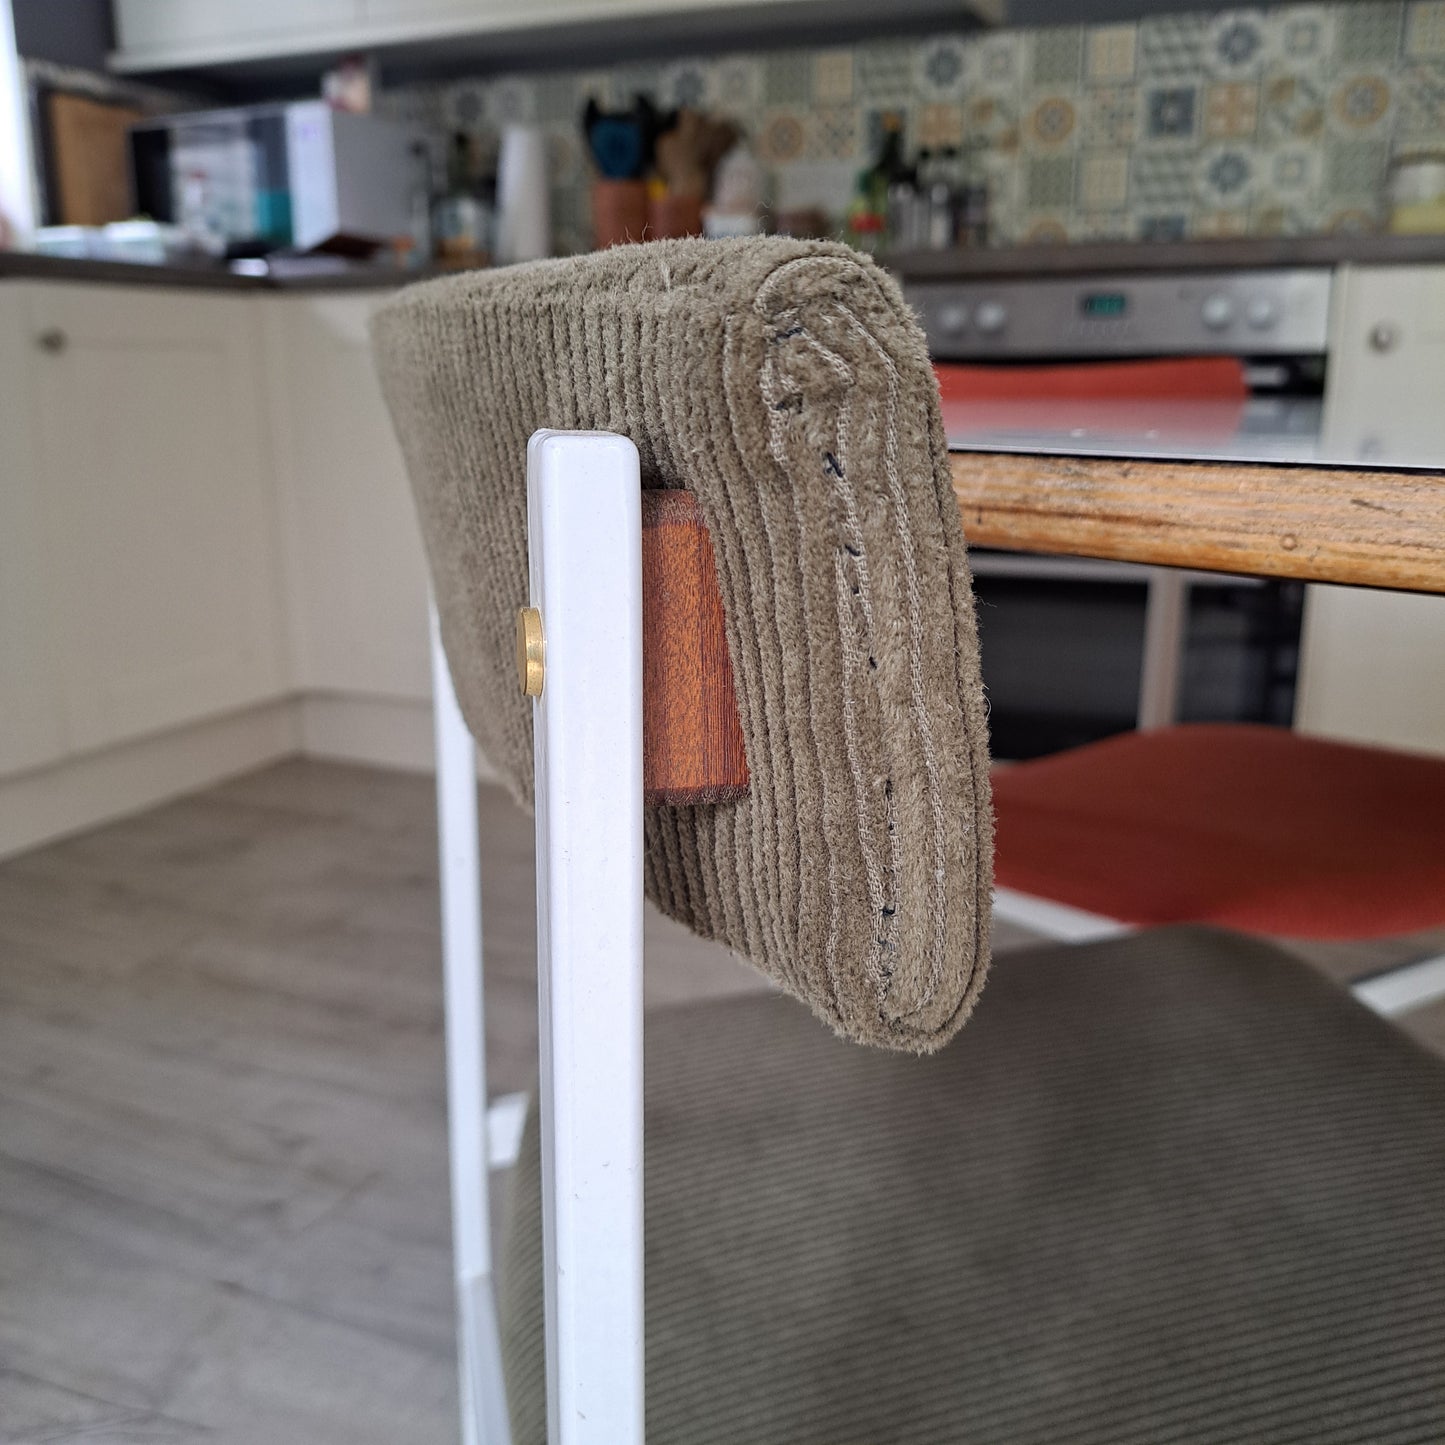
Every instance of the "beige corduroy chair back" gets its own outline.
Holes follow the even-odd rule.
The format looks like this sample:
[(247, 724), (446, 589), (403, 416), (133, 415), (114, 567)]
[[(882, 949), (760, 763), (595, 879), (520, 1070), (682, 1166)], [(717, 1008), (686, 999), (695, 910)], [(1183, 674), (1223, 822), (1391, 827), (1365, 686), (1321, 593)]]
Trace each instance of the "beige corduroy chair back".
[(405, 291), (378, 315), (374, 335), (383, 384), (414, 487), (448, 658), (467, 723), (520, 802), (530, 804), (532, 764), (530, 713), (514, 682), (514, 611), (527, 597), (526, 441), (537, 428), (614, 430), (636, 442), (645, 485), (694, 491), (713, 540), (751, 786), (738, 801), (647, 808), (645, 886), (656, 905), (697, 932), (726, 943), (807, 1003), (839, 1033), (871, 1044), (926, 1053), (946, 1042), (969, 1014), (987, 971), (992, 842), (985, 711), (964, 539), (948, 468), (936, 387), (922, 335), (890, 277), (840, 245), (763, 240), (663, 242), (431, 282)]

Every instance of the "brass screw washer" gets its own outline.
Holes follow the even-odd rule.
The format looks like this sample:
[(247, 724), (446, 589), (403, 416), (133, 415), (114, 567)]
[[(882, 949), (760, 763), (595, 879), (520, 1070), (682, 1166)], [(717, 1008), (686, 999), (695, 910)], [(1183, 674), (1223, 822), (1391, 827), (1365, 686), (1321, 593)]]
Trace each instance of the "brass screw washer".
[(518, 609), (516, 628), (516, 653), (518, 680), (523, 696), (535, 698), (542, 696), (545, 673), (545, 640), (540, 611), (532, 606)]

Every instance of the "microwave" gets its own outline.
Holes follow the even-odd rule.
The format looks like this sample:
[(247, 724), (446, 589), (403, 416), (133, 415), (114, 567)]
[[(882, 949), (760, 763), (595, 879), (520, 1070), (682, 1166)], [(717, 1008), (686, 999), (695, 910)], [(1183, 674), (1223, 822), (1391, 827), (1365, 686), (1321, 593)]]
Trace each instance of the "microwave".
[(214, 250), (325, 250), (363, 255), (411, 232), (414, 209), (430, 186), (431, 136), (424, 128), (340, 110), (319, 99), (297, 102), (174, 115), (132, 126), (129, 137), (137, 210), (156, 220), (178, 225)]

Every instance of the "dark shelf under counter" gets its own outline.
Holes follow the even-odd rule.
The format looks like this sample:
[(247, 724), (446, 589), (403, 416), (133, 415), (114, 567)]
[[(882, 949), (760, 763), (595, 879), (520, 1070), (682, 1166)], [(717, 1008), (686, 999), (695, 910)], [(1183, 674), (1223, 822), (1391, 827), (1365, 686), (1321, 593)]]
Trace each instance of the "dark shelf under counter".
[(405, 270), (395, 267), (359, 264), (346, 270), (314, 274), (258, 275), (235, 271), (222, 263), (200, 262), (145, 263), (61, 257), (30, 252), (0, 251), (0, 281), (8, 278), (167, 287), (227, 291), (337, 291), (397, 288), (417, 281), (455, 272), (432, 269)]

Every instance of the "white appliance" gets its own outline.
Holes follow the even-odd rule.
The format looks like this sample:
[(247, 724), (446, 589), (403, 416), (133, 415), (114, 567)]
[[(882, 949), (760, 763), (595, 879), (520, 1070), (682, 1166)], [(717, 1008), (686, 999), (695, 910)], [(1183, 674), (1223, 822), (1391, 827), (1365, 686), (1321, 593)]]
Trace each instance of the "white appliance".
[[(1153, 256), (1149, 267), (1040, 274), (978, 274), (910, 280), (904, 284), (944, 378), (944, 423), (954, 449), (1305, 462), (1321, 456), (1335, 279), (1329, 265), (1160, 268)], [(973, 557), (995, 750), (1019, 759), (1090, 741), (1135, 726), (1157, 726), (1177, 719), (1289, 724), (1294, 716), (1303, 585), (1076, 559), (981, 552)]]
[(158, 220), (172, 222), (222, 248), (239, 246), (364, 252), (410, 234), (413, 199), (429, 187), (430, 135), (423, 128), (335, 109), (317, 100), (173, 116), (132, 128), (131, 147), (138, 209)]
[[(1429, 237), (1343, 237), (1139, 246), (1082, 246), (902, 259), (906, 294), (920, 315), (936, 362), (963, 364), (989, 385), (970, 400), (967, 373), (943, 405), (950, 444), (957, 449), (1352, 465), (1439, 466), (1445, 454), (1445, 240)], [(1418, 664), (1445, 656), (1445, 603), (1436, 598), (1178, 572), (1087, 560), (980, 552), (974, 558), (996, 747), (1003, 755), (1030, 756), (1120, 730), (1178, 719), (1274, 722), (1360, 742), (1443, 750), (1441, 667)], [(1165, 365), (1195, 358), (1238, 364), (1236, 394), (1185, 398), (1149, 381)], [(1047, 376), (1062, 365), (1074, 376), (1073, 397)]]
[(508, 125), (502, 132), (498, 165), (498, 220), (497, 259), (503, 263), (542, 259), (551, 254), (550, 200), (545, 136), (539, 127), (527, 125)]
[[(945, 406), (951, 443), (995, 449), (1060, 450), (1095, 454), (1201, 456), (1247, 460), (1313, 461), (1320, 454), (1324, 390), (1334, 279), (1328, 266), (979, 278), (911, 283), (906, 292), (921, 316), (934, 360), (1007, 368), (1017, 383), (1007, 397), (989, 396), (987, 406)], [(1227, 357), (1239, 360), (1246, 393), (1235, 396), (1174, 398), (1149, 386), (1149, 362), (1195, 357)], [(1060, 404), (1059, 392), (1029, 367), (1069, 364), (1084, 376), (1092, 365), (1135, 361), (1134, 383), (1122, 379), (1117, 393)]]

